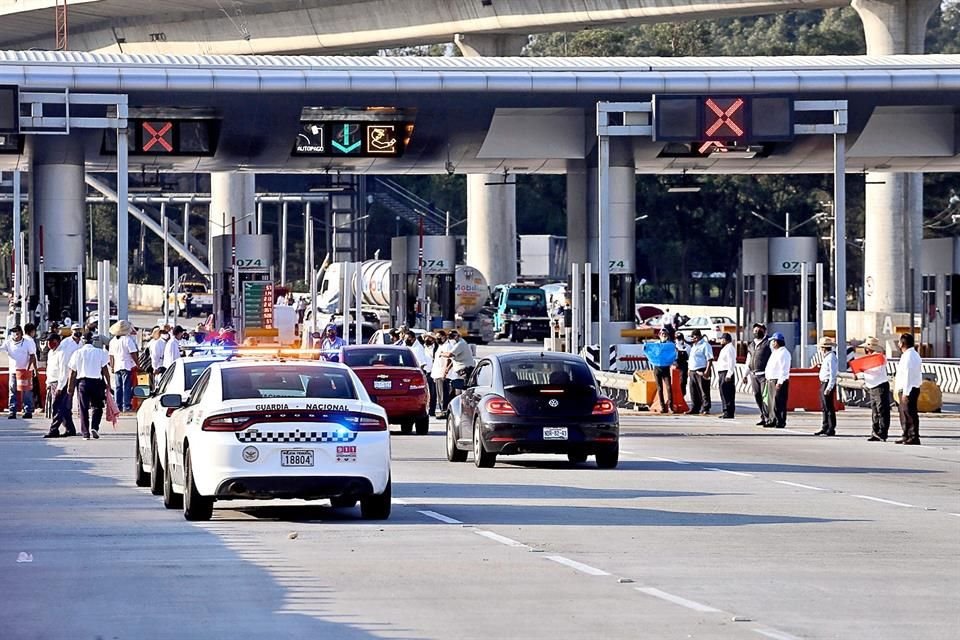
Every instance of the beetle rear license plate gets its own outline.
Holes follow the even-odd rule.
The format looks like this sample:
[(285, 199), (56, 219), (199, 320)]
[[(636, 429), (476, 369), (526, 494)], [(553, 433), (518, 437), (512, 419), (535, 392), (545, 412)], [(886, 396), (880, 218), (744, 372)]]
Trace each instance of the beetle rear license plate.
[(543, 428), (543, 440), (568, 440), (568, 429), (564, 427)]
[(281, 450), (281, 466), (288, 467), (310, 467), (314, 466), (314, 451), (310, 450)]

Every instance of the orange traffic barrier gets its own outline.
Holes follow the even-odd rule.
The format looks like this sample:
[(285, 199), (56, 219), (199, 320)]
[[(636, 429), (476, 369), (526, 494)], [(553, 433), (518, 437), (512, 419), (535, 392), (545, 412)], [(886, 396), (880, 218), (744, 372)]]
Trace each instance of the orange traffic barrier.
[[(804, 410), (810, 412), (821, 411), (819, 368), (803, 369), (791, 369), (790, 371), (790, 379), (787, 406), (788, 411)], [(844, 405), (835, 397), (835, 410), (844, 410)]]
[[(34, 413), (38, 413), (42, 414), (46, 395), (46, 374), (45, 370), (40, 370), (38, 375), (39, 379), (39, 389), (32, 389), (33, 393), (33, 401)], [(3, 371), (0, 375), (0, 398), (2, 398), (3, 406), (7, 406), (10, 391), (9, 386), (9, 374)]]

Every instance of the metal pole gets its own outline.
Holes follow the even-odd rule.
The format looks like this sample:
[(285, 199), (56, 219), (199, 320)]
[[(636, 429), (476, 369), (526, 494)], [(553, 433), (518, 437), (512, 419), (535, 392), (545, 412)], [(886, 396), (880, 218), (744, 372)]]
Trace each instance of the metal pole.
[(82, 325), (84, 321), (85, 295), (85, 282), (84, 265), (81, 263), (77, 268), (78, 277), (77, 294), (77, 301), (78, 307), (77, 312), (76, 321)]
[(571, 283), (572, 287), (571, 302), (571, 335), (569, 347), (570, 353), (575, 354), (579, 353), (579, 339), (581, 328), (581, 316), (582, 304), (580, 274), (580, 263), (573, 263), (571, 266)]
[[(606, 238), (609, 233), (609, 213), (610, 205), (609, 182), (610, 140), (608, 135), (598, 135), (598, 226), (597, 230), (599, 291), (598, 362), (600, 370), (607, 370), (609, 338), (608, 333), (610, 318), (609, 248)], [(606, 113), (598, 113), (598, 132), (600, 123), (606, 125)]]
[(280, 282), (281, 286), (286, 286), (287, 264), (287, 236), (288, 214), (288, 203), (283, 201), (281, 208), (281, 245), (280, 249), (281, 255), (281, 267)]
[(38, 273), (38, 308), (37, 325), (42, 332), (46, 322), (46, 305), (45, 282), (44, 247), (44, 232), (43, 225), (38, 225), (38, 256), (39, 260)]
[(128, 206), (128, 133), (126, 128), (117, 128), (117, 164), (118, 168), (117, 183), (117, 256), (118, 290), (117, 295), (118, 317), (122, 319), (128, 319), (128, 290), (129, 268), (128, 225), (129, 221)]
[(424, 271), (424, 212), (419, 212), (419, 237), (418, 260), (418, 281), (417, 304), (418, 316), (417, 323), (420, 328), (429, 329), (425, 326), (426, 318), (426, 313), (424, 300), (426, 296), (426, 287)]
[(362, 284), (361, 263), (357, 261), (354, 265), (354, 285), (356, 309), (355, 322), (355, 334), (356, 344), (363, 344), (362, 333)]
[(800, 278), (801, 276), (800, 291), (801, 296), (800, 309), (800, 354), (799, 363), (801, 367), (805, 367), (807, 362), (808, 323), (809, 309), (809, 288), (808, 267), (805, 261), (800, 264), (801, 271)]
[(168, 219), (166, 215), (166, 204), (162, 203), (160, 208), (161, 222), (163, 234), (163, 280), (164, 284), (163, 313), (165, 323), (169, 323), (169, 307), (170, 309), (169, 299), (171, 292), (171, 285), (169, 277), (169, 253), (168, 230)]
[(189, 236), (190, 238), (189, 230), (191, 210), (191, 204), (189, 203), (185, 203), (183, 213), (183, 244), (185, 247), (189, 247)]
[(785, 233), (785, 237), (789, 238), (790, 236), (790, 213), (786, 211), (785, 218), (785, 227), (784, 231)]
[[(177, 324), (180, 310), (179, 307), (179, 297), (174, 295), (173, 303), (172, 324)], [(172, 266), (172, 281), (176, 284), (179, 280), (179, 268), (176, 266)]]
[(256, 216), (256, 229), (258, 235), (263, 233), (263, 201), (257, 203)]
[(824, 332), (823, 319), (824, 284), (824, 274), (823, 263), (818, 262), (816, 265), (816, 274), (815, 278), (816, 282), (816, 332), (817, 336), (822, 336)]
[(24, 274), (21, 265), (23, 250), (23, 245), (21, 235), (22, 216), (21, 205), (21, 182), (19, 170), (13, 170), (13, 221), (14, 265), (13, 284), (14, 300), (21, 295), (21, 284), (24, 278)]
[[(846, 236), (845, 169), (846, 141), (844, 133), (834, 133), (834, 171), (835, 261), (836, 310), (837, 318), (837, 348), (840, 355), (838, 370), (845, 371), (847, 367), (846, 362)], [(846, 124), (846, 111), (834, 111), (835, 125)]]
[(445, 235), (448, 236), (450, 235), (450, 212), (446, 210), (445, 223)]
[[(318, 286), (314, 252), (312, 246), (314, 241), (315, 225), (314, 221), (311, 216), (309, 220), (308, 235), (311, 246), (309, 272), (310, 275), (308, 283), (310, 292), (309, 299), (309, 307), (311, 311), (311, 333), (316, 332), (317, 322), (317, 318), (316, 299)], [(304, 331), (304, 327), (301, 327), (301, 331)]]
[(312, 203), (307, 202), (305, 206), (305, 236), (306, 240), (305, 247), (305, 283), (309, 284), (309, 273), (314, 260), (313, 224), (312, 211)]
[[(20, 263), (18, 267), (21, 274), (20, 281), (21, 289), (19, 293), (20, 303), (20, 325), (23, 326), (29, 321), (28, 305), (27, 303), (30, 285), (30, 276), (25, 251), (22, 250)], [(26, 232), (20, 231), (20, 244), (21, 248), (25, 247), (26, 241)]]
[[(915, 269), (911, 266), (908, 270), (909, 280), (909, 284), (908, 289), (910, 297), (909, 306), (909, 331), (912, 336), (915, 332)], [(910, 218), (907, 214), (906, 218)], [(41, 266), (42, 264), (42, 257), (41, 259)]]
[(583, 299), (584, 297), (583, 310), (584, 319), (583, 326), (584, 346), (591, 346), (593, 341), (592, 330), (593, 317), (592, 302), (592, 264), (588, 262), (584, 264), (583, 273)]

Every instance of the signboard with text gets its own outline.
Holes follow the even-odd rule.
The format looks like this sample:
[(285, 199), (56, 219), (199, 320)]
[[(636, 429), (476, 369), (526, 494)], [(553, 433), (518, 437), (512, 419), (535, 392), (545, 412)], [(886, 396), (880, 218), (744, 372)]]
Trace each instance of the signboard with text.
[(403, 152), (404, 133), (407, 127), (406, 123), (396, 122), (310, 122), (300, 122), (300, 127), (292, 154), (297, 156), (348, 157), (401, 157)]
[(274, 299), (274, 286), (272, 282), (264, 281), (249, 281), (243, 283), (243, 302), (242, 311), (244, 328), (272, 328), (274, 323), (273, 315)]

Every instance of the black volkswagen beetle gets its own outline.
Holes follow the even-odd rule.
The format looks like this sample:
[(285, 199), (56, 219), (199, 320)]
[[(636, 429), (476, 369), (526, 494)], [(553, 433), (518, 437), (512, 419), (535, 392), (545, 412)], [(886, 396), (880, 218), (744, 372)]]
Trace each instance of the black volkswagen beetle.
[(463, 462), (472, 449), (476, 467), (493, 467), (498, 455), (533, 453), (566, 454), (570, 462), (581, 463), (594, 454), (599, 468), (616, 468), (619, 455), (619, 420), (616, 405), (602, 394), (591, 371), (582, 358), (555, 352), (516, 352), (491, 356), (480, 360), (468, 381), (464, 392), (450, 402), (446, 428), (446, 447), (448, 461)]

